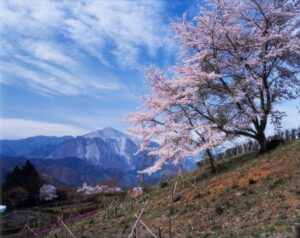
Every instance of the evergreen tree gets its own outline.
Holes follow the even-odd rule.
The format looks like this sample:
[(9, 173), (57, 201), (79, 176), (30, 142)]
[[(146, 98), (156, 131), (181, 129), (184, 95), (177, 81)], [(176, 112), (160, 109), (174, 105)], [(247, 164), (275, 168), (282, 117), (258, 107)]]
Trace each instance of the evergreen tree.
[(14, 187), (19, 186), (21, 185), (22, 177), (22, 171), (17, 165), (12, 172), (7, 175), (2, 187), (2, 191), (4, 192), (9, 190), (10, 189)]
[(21, 184), (22, 187), (29, 192), (29, 200), (33, 202), (38, 200), (39, 196), (39, 190), (42, 185), (42, 181), (38, 172), (32, 163), (28, 160), (26, 160), (25, 164), (23, 167), (22, 176), (23, 178)]
[(27, 159), (25, 163), (21, 170), (17, 165), (12, 172), (7, 175), (3, 184), (2, 185), (3, 198), (3, 202), (8, 205), (17, 206), (23, 204), (33, 204), (39, 201), (39, 190), (43, 183), (43, 182), (38, 172), (32, 163)]

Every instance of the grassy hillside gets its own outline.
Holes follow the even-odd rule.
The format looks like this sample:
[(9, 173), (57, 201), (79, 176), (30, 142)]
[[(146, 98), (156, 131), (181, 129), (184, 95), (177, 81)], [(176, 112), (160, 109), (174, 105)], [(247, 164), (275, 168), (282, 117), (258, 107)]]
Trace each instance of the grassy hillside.
[[(290, 237), (294, 222), (300, 222), (300, 141), (296, 141), (286, 145), (283, 145), (265, 155), (249, 155), (242, 157), (229, 159), (219, 162), (218, 167), (219, 171), (217, 175), (211, 175), (205, 166), (185, 175), (185, 179), (179, 177), (174, 198), (175, 201), (171, 201), (171, 195), (176, 181), (173, 179), (165, 183), (156, 186), (136, 197), (129, 194), (121, 199), (113, 196), (107, 198), (102, 210), (93, 215), (72, 223), (67, 224), (71, 231), (78, 237), (128, 237), (137, 215), (147, 199), (149, 201), (141, 218), (153, 232), (158, 236), (160, 228), (161, 237)], [(139, 237), (151, 237), (144, 227), (140, 226), (137, 230)], [(66, 230), (57, 229), (55, 231), (58, 237), (64, 237)], [(108, 218), (108, 209), (104, 209), (115, 199), (116, 201), (111, 207)], [(59, 211), (59, 207), (52, 207), (56, 209)]]

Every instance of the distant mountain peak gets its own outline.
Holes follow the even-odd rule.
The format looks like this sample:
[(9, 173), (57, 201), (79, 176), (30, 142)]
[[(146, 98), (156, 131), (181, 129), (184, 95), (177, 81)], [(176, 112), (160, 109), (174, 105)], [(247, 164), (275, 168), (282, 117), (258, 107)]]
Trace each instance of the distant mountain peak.
[(126, 134), (111, 127), (107, 127), (101, 130), (97, 130), (84, 135), (83, 136), (83, 137), (88, 138), (95, 138), (99, 137), (104, 139), (111, 138), (130, 138), (130, 136)]

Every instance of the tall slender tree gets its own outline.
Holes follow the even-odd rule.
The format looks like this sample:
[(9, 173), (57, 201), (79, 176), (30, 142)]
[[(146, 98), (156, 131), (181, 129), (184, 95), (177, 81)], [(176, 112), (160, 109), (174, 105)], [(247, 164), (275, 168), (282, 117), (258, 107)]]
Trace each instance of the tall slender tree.
[(21, 185), (23, 178), (22, 170), (17, 166), (16, 166), (12, 172), (7, 174), (7, 175), (2, 185), (2, 191), (5, 192), (14, 187), (19, 186)]
[(22, 187), (26, 189), (29, 193), (29, 200), (33, 202), (38, 201), (39, 197), (39, 192), (40, 188), (42, 185), (42, 180), (38, 172), (32, 163), (28, 160), (27, 159), (22, 169), (23, 179), (21, 183)]

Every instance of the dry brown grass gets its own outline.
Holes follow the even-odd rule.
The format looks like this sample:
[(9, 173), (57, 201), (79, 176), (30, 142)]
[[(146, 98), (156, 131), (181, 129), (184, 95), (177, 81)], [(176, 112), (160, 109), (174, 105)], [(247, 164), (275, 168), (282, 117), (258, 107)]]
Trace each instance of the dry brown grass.
[[(107, 219), (105, 210), (75, 223), (68, 225), (77, 237), (105, 237), (127, 237), (135, 220), (134, 215), (138, 214), (143, 204), (143, 200), (150, 200), (142, 217), (143, 221), (157, 234), (160, 226), (162, 237), (169, 237), (170, 220), (172, 237), (273, 237), (286, 234), (282, 237), (289, 237), (294, 223), (300, 221), (300, 140), (290, 144), (281, 146), (272, 152), (260, 156), (251, 155), (224, 161), (219, 166), (223, 169), (216, 175), (210, 175), (203, 167), (185, 175), (190, 182), (196, 181), (196, 189), (181, 179), (178, 184), (177, 194), (180, 199), (175, 202), (171, 202), (171, 194), (175, 180), (171, 180), (166, 187), (155, 186), (148, 192), (133, 198), (127, 196), (120, 205), (119, 213)], [(139, 229), (140, 237), (150, 237), (146, 230), (140, 227)]]
[[(288, 145), (282, 146), (275, 150), (264, 155), (246, 157), (222, 162), (231, 164), (226, 169), (215, 176), (209, 175), (202, 168), (185, 176), (191, 181), (197, 177), (196, 189), (181, 180), (178, 185), (177, 194), (181, 196), (177, 202), (172, 203), (170, 198), (174, 179), (167, 187), (161, 188), (157, 185), (147, 194), (141, 195), (140, 199), (149, 199), (149, 203), (142, 218), (157, 235), (159, 226), (164, 237), (169, 237), (169, 223), (171, 219), (172, 237), (270, 237), (277, 234), (284, 234), (288, 237), (291, 231), (293, 223), (300, 220), (300, 145), (299, 141)], [(100, 232), (96, 233), (97, 237), (121, 237), (129, 234), (134, 221), (134, 214), (137, 214), (143, 203), (135, 201), (133, 212), (125, 210), (122, 216), (106, 221), (98, 218), (96, 222)], [(148, 237), (146, 230), (141, 228), (140, 232), (143, 237)], [(93, 237), (93, 232), (86, 231), (86, 237)], [(253, 180), (255, 182), (249, 185), (249, 180)], [(75, 231), (78, 224), (73, 227)]]

